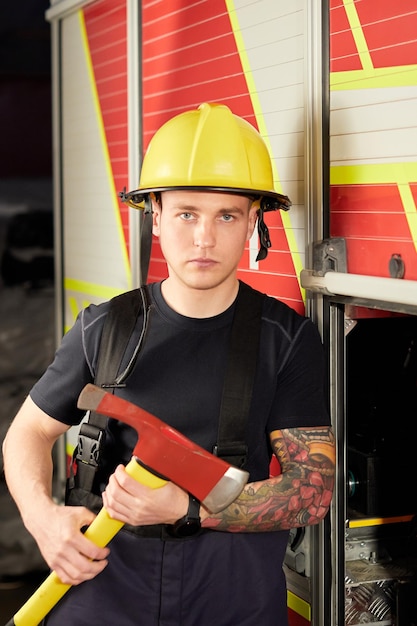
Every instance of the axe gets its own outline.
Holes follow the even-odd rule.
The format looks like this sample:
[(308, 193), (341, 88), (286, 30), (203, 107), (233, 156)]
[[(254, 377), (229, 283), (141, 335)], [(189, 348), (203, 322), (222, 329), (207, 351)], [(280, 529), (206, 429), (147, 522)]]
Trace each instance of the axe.
[[(137, 431), (138, 439), (132, 458), (125, 468), (127, 473), (139, 482), (153, 489), (162, 487), (169, 480), (175, 483), (198, 499), (210, 512), (215, 513), (224, 509), (240, 494), (249, 477), (248, 472), (239, 469), (208, 452), (147, 411), (92, 384), (86, 384), (78, 399), (78, 408), (85, 410), (91, 410), (126, 423)], [(62, 583), (53, 571), (5, 626), (37, 626), (72, 586)], [(110, 517), (104, 506), (95, 519), (85, 532), (85, 536), (100, 547), (106, 546), (122, 527), (124, 523)]]

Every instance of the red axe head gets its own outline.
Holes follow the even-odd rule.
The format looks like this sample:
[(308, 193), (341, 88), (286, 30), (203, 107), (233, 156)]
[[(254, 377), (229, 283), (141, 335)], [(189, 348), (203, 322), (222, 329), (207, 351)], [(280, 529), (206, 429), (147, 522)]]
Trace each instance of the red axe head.
[(248, 472), (239, 469), (208, 452), (150, 413), (132, 403), (113, 395), (94, 385), (88, 384), (82, 391), (78, 400), (78, 408), (85, 410), (91, 410), (126, 423), (138, 432), (138, 440), (133, 452), (138, 462), (150, 470), (175, 483), (199, 499), (209, 511), (214, 513), (223, 510), (240, 494), (249, 477)]

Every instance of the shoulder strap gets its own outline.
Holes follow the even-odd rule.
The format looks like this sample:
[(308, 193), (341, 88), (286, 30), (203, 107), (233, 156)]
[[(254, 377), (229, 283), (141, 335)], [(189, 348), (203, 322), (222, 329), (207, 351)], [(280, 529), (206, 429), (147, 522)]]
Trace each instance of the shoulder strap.
[[(141, 347), (147, 327), (147, 319), (149, 312), (149, 298), (146, 286), (130, 291), (117, 296), (111, 300), (109, 310), (104, 325), (100, 342), (95, 380), (96, 385), (111, 389), (121, 385), (131, 371), (133, 367)], [(120, 365), (128, 344), (129, 340), (136, 325), (137, 319), (141, 311), (143, 311), (144, 319), (142, 332), (134, 352), (125, 370), (119, 374)], [(89, 419), (89, 423), (99, 426), (106, 422), (106, 417), (92, 412)]]
[(232, 327), (227, 369), (224, 383), (220, 414), (217, 445), (215, 446), (214, 453), (233, 465), (241, 467), (245, 464), (247, 452), (246, 435), (246, 428), (251, 402), (258, 357), (262, 310), (264, 295), (241, 282)]
[[(146, 287), (142, 287), (117, 296), (110, 301), (110, 307), (104, 323), (99, 349), (96, 375), (94, 381), (96, 385), (112, 389), (122, 384), (132, 369), (140, 350), (146, 331), (149, 312), (149, 299)], [(77, 461), (77, 476), (75, 481), (71, 465), (67, 495), (74, 487), (76, 481), (78, 488), (85, 492), (91, 492), (99, 466), (103, 449), (107, 422), (108, 417), (91, 411), (88, 420), (81, 424), (74, 456)], [(134, 352), (125, 370), (119, 374), (121, 362), (141, 310), (143, 310), (143, 323), (142, 332)]]
[[(127, 292), (115, 297), (111, 300), (109, 312), (106, 318), (100, 343), (95, 384), (105, 387), (114, 387), (122, 383), (130, 372), (132, 368), (134, 359), (136, 359), (143, 340), (145, 325), (149, 311), (149, 297), (146, 285), (137, 289)], [(137, 322), (137, 318), (142, 310), (144, 317), (144, 328), (133, 355), (124, 371), (118, 375), (119, 368), (128, 343)]]

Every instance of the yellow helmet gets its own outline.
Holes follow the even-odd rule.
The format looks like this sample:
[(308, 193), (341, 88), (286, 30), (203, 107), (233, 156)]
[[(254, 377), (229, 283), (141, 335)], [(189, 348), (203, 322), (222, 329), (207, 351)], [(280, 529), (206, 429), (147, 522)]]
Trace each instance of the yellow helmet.
[(233, 114), (226, 105), (211, 103), (203, 103), (196, 109), (179, 114), (168, 121), (156, 132), (150, 142), (143, 160), (138, 189), (128, 192), (124, 191), (119, 194), (123, 202), (135, 208), (144, 208), (144, 202), (150, 194), (173, 189), (206, 190), (241, 194), (256, 198), (260, 201), (258, 228), (262, 243), (262, 235), (267, 238), (264, 242), (266, 248), (270, 246), (268, 232), (263, 220), (263, 212), (280, 209), (288, 210), (292, 203), (288, 197), (278, 193), (274, 190), (271, 159), (266, 144), (255, 128), (245, 120)]

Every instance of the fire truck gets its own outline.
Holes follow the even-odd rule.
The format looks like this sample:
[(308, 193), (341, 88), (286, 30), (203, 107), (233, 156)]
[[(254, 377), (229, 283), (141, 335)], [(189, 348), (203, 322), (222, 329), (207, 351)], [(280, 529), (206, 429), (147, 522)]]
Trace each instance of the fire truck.
[[(417, 413), (417, 4), (412, 0), (172, 0), (53, 0), (46, 16), (52, 29), (55, 227), (57, 292), (57, 327), (59, 337), (71, 326), (80, 308), (139, 285), (141, 214), (120, 203), (119, 191), (137, 187), (142, 156), (154, 132), (169, 118), (204, 102), (223, 102), (261, 131), (273, 158), (276, 189), (291, 197), (291, 212), (267, 214), (272, 244), (266, 261), (256, 262), (257, 237), (249, 244), (238, 274), (246, 282), (311, 317), (319, 327), (327, 355), (329, 409), (337, 442), (337, 478), (331, 513), (322, 525), (292, 532), (284, 561), (288, 584), (288, 609), (292, 626), (336, 626), (367, 623), (390, 626), (410, 626), (417, 623), (414, 595), (417, 573), (414, 518), (417, 508), (413, 426)], [(148, 281), (161, 280), (167, 273), (157, 242), (153, 244)], [(68, 437), (68, 452), (74, 442)]]

